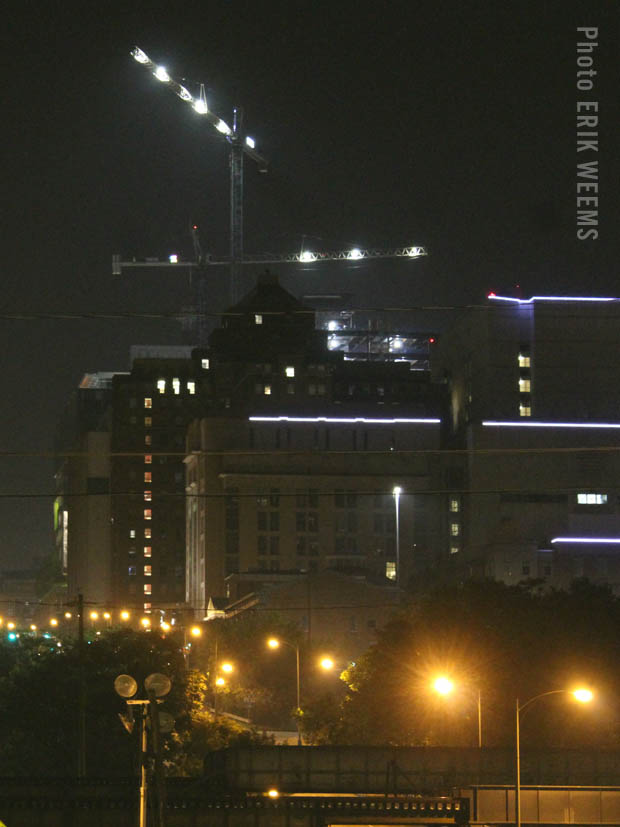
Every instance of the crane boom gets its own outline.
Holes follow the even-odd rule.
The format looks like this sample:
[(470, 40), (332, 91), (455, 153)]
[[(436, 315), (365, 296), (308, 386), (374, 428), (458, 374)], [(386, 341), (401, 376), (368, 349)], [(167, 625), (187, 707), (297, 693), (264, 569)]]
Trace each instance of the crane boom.
[[(372, 259), (399, 258), (419, 258), (428, 255), (427, 249), (419, 246), (404, 246), (385, 249), (374, 248), (318, 252), (304, 251), (296, 253), (262, 253), (242, 256), (240, 261), (242, 265), (256, 264), (299, 263), (311, 264), (315, 262), (336, 261), (358, 261)], [(199, 264), (210, 266), (226, 266), (230, 264), (230, 257), (218, 258), (209, 257), (194, 261), (184, 260), (178, 260), (176, 256), (171, 256), (167, 259), (150, 258), (123, 260), (119, 253), (112, 256), (112, 275), (121, 275), (123, 270), (129, 268), (182, 268), (193, 267)]]

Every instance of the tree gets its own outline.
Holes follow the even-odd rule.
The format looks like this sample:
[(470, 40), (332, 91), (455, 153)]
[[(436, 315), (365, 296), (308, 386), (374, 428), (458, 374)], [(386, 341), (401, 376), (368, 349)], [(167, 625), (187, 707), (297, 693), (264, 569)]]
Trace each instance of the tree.
[[(616, 688), (620, 682), (620, 601), (605, 589), (578, 581), (569, 592), (543, 592), (535, 582), (511, 588), (495, 581), (471, 582), (461, 586), (445, 587), (417, 597), (408, 609), (381, 632), (377, 643), (342, 676), (348, 688), (335, 721), (333, 713), (323, 716), (319, 707), (308, 711), (319, 740), (329, 738), (332, 742), (407, 745), (420, 744), (473, 745), (477, 743), (477, 690), (481, 690), (484, 745), (509, 745), (513, 738), (515, 697), (523, 701), (548, 690), (574, 687), (579, 680), (595, 687), (599, 702), (586, 710), (568, 702), (570, 696), (545, 699), (530, 708), (523, 723), (529, 744), (566, 746), (615, 744), (620, 712)], [(432, 677), (441, 673), (452, 676), (459, 690), (444, 699), (430, 689)]]
[(161, 708), (175, 719), (174, 731), (163, 738), (169, 773), (201, 773), (204, 752), (238, 742), (249, 743), (263, 737), (213, 715), (205, 710), (206, 675), (196, 672), (186, 673), (178, 640), (154, 632), (107, 632), (85, 645), (82, 660), (77, 644), (69, 642), (60, 647), (53, 638), (21, 636), (18, 642), (0, 644), (0, 776), (71, 776), (76, 774), (78, 747), (78, 701), (80, 676), (83, 669), (86, 686), (86, 769), (89, 776), (129, 776), (137, 769), (138, 738), (127, 734), (118, 718), (119, 713), (127, 713), (126, 702), (115, 693), (112, 682), (121, 673), (131, 674), (139, 682), (139, 696), (143, 696), (144, 679), (153, 672), (162, 672), (172, 679), (172, 687)]

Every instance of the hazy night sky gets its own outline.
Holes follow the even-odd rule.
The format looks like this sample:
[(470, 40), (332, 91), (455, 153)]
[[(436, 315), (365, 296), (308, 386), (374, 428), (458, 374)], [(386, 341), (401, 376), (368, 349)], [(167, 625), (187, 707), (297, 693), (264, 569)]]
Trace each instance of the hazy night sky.
[[(189, 221), (200, 224), (203, 248), (226, 255), (228, 244), (228, 147), (213, 128), (128, 56), (136, 43), (193, 92), (204, 81), (210, 107), (230, 122), (232, 105), (244, 106), (247, 129), (272, 164), (265, 177), (246, 162), (245, 252), (298, 250), (304, 233), (309, 247), (422, 244), (432, 253), (427, 260), (390, 262), (375, 268), (279, 269), (282, 283), (294, 293), (349, 290), (360, 306), (481, 304), (488, 289), (510, 290), (519, 282), (523, 293), (620, 295), (618, 280), (620, 199), (619, 5), (611, 0), (532, 2), (503, 0), (357, 3), (204, 1), (179, 4), (134, 3), (128, 12), (112, 1), (96, 6), (46, 2), (12, 2), (2, 20), (8, 40), (3, 77), (3, 174), (2, 313), (173, 312), (189, 301), (187, 278), (165, 273), (111, 276), (110, 256), (190, 254)], [(0, 452), (51, 452), (54, 429), (69, 395), (85, 372), (127, 369), (131, 343), (179, 343), (176, 325), (166, 321), (67, 319), (0, 320), (2, 391), (0, 398)], [(54, 490), (49, 457), (2, 457), (0, 466), (0, 568), (23, 566), (51, 550), (51, 496), (10, 497), (6, 494), (48, 495)], [(598, 240), (576, 241), (576, 100), (600, 101), (600, 223)], [(579, 93), (576, 88), (577, 26), (599, 26), (593, 92)]]

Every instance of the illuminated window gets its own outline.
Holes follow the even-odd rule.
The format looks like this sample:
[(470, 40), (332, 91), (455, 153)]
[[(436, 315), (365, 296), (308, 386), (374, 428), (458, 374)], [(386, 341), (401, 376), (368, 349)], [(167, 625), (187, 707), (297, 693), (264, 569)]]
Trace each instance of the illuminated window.
[(148, 471), (146, 472), (144, 472), (144, 482), (150, 483), (151, 481), (152, 483), (152, 472)]
[(210, 367), (210, 360), (208, 359), (202, 359), (201, 362), (201, 366), (204, 370), (208, 370)]
[(451, 523), (450, 530), (451, 536), (455, 537), (460, 535), (460, 524), (458, 523)]
[(136, 536), (136, 530), (134, 529), (130, 529), (129, 534), (130, 538), (135, 538)]
[(524, 417), (530, 417), (531, 415), (531, 406), (528, 404), (521, 403), (519, 406), (519, 416)]
[(145, 602), (143, 605), (144, 611), (149, 614), (152, 606), (152, 603), (148, 602)]
[(157, 388), (160, 394), (164, 394), (166, 389), (166, 380), (164, 379), (161, 379), (157, 380)]
[(195, 393), (195, 382), (193, 381), (188, 381), (187, 384), (187, 389), (190, 395), (194, 395)]
[(264, 385), (263, 391), (264, 395), (271, 395), (271, 385), (266, 384), (268, 385)]
[(519, 378), (519, 391), (522, 393), (529, 393), (531, 390), (531, 380), (528, 378)]
[(295, 377), (295, 370), (294, 366), (287, 366), (285, 369), (285, 373), (286, 377), (291, 378)]
[(152, 555), (152, 547), (150, 546), (144, 546), (144, 557), (150, 558)]
[(150, 446), (152, 443), (152, 438), (150, 434), (146, 434), (148, 435), (145, 435), (145, 441), (144, 439), (145, 445)]
[(152, 455), (148, 454), (144, 456), (144, 463), (147, 464), (152, 464)]
[(144, 575), (147, 576), (151, 576), (152, 574), (152, 566), (150, 565), (145, 565), (144, 568)]
[(396, 579), (396, 563), (392, 561), (386, 562), (385, 574), (386, 578), (395, 581)]
[(173, 378), (172, 381), (173, 391), (177, 396), (180, 392), (180, 380), (177, 378)]
[(450, 554), (455, 554), (459, 552), (459, 546), (453, 545), (451, 545), (450, 548)]
[(152, 417), (148, 416), (144, 418), (144, 423), (145, 427), (150, 427), (152, 424)]
[(451, 498), (450, 501), (450, 511), (454, 513), (459, 512), (460, 508), (460, 503), (458, 499), (456, 498)]
[(255, 324), (259, 325), (263, 323), (263, 316), (260, 314), (255, 314)]
[(151, 520), (152, 518), (152, 513), (151, 509), (144, 509), (144, 519), (147, 520)]
[(577, 493), (577, 502), (581, 505), (600, 505), (607, 504), (608, 500), (607, 494), (599, 493), (584, 493)]
[(152, 499), (152, 493), (150, 490), (146, 490), (144, 493), (144, 500), (147, 501), (151, 501)]
[(523, 368), (527, 368), (531, 367), (531, 357), (521, 352), (518, 357), (518, 361), (519, 367)]
[(146, 397), (148, 398), (144, 398), (144, 408), (148, 408), (148, 409), (152, 408), (152, 398)]
[(129, 576), (133, 576), (136, 575), (136, 566), (129, 566), (128, 569), (128, 574)]
[(144, 529), (144, 538), (146, 539), (150, 539), (152, 536), (152, 529), (149, 527), (148, 527)]
[(152, 593), (152, 587), (150, 583), (148, 584), (144, 584), (143, 588), (145, 596), (146, 595), (151, 595)]

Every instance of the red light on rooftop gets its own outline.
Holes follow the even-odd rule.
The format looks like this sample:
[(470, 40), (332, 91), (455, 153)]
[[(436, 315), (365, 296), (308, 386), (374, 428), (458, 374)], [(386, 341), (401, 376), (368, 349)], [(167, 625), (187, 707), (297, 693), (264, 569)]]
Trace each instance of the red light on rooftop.
[(434, 337), (429, 337), (428, 341), (430, 345), (436, 343), (436, 338)]
[(498, 295), (493, 291), (489, 293), (488, 292), (487, 298), (494, 298)]

